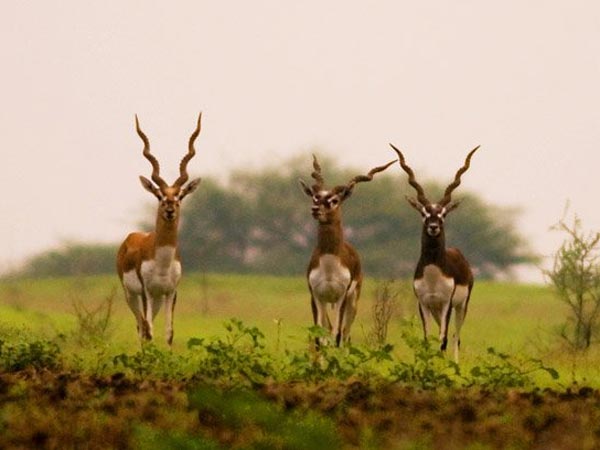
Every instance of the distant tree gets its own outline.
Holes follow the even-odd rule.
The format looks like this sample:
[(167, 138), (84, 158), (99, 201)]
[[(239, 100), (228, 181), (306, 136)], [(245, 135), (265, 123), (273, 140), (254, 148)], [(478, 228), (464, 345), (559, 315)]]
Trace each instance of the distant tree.
[[(240, 171), (233, 173), (226, 184), (206, 177), (197, 191), (184, 204), (179, 238), (184, 271), (243, 272), (278, 274), (303, 274), (316, 239), (316, 224), (310, 213), (311, 203), (301, 191), (298, 178), (311, 182), (312, 156), (304, 155), (258, 171)], [(421, 219), (406, 202), (405, 195), (409, 193), (406, 178), (390, 169), (371, 183), (360, 184), (344, 206), (344, 223), (347, 239), (359, 250), (366, 275), (389, 278), (406, 277), (412, 275), (420, 250)], [(481, 277), (491, 278), (509, 271), (513, 265), (537, 260), (514, 227), (517, 211), (486, 204), (477, 194), (462, 190), (456, 196), (463, 199), (458, 211), (447, 221), (447, 245), (460, 247)], [(117, 245), (66, 244), (63, 248), (42, 253), (27, 262), (23, 273), (32, 276), (48, 276), (114, 272)], [(341, 170), (332, 159), (319, 157), (328, 185), (342, 184), (363, 171), (359, 169)], [(152, 229), (155, 207), (140, 224), (142, 229)], [(428, 192), (441, 197), (442, 187), (432, 183), (424, 185)]]
[(311, 238), (314, 233), (310, 211), (310, 205), (303, 200), (298, 179), (307, 174), (300, 171), (300, 159), (294, 159), (277, 168), (269, 168), (257, 173), (240, 172), (235, 174), (232, 183), (236, 191), (243, 193), (248, 204), (252, 208), (250, 234), (251, 253), (247, 261), (253, 271), (277, 274), (295, 274), (303, 272), (305, 263), (310, 255)]
[(60, 248), (46, 251), (32, 257), (26, 261), (22, 268), (13, 274), (13, 276), (34, 277), (68, 276), (115, 273), (116, 245), (106, 244), (66, 243)]
[[(299, 187), (298, 178), (310, 181), (311, 156), (305, 155), (259, 171), (241, 171), (233, 174), (229, 183), (225, 187), (213, 181), (206, 182), (186, 208), (181, 232), (182, 250), (186, 267), (193, 270), (252, 272), (278, 274), (298, 274), (303, 272), (316, 238), (316, 226), (310, 214), (310, 205)], [(360, 252), (366, 274), (386, 278), (412, 275), (420, 250), (420, 219), (408, 205), (405, 199), (408, 189), (406, 181), (401, 175), (384, 173), (371, 183), (360, 184), (344, 207), (344, 223), (347, 238)], [(460, 247), (477, 271), (479, 277), (491, 278), (510, 271), (513, 265), (537, 261), (524, 240), (515, 230), (516, 210), (485, 204), (476, 194), (464, 191), (457, 196), (463, 199), (460, 208), (449, 220), (447, 231), (448, 245)], [(340, 170), (334, 162), (322, 158), (321, 164), (328, 183), (332, 185), (346, 182), (361, 170)], [(441, 196), (443, 187), (429, 183), (426, 187), (428, 192)]]
[(180, 232), (180, 248), (183, 266), (187, 270), (194, 270), (218, 272), (245, 272), (250, 251), (250, 239), (251, 227), (254, 211), (248, 200), (247, 196), (233, 189), (220, 186), (216, 181), (209, 179), (204, 179), (196, 193), (188, 199), (188, 203), (184, 207)]

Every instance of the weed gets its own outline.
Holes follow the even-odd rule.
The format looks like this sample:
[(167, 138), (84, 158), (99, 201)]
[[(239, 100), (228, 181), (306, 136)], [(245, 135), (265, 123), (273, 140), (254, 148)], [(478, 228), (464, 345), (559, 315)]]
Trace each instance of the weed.
[(61, 366), (61, 362), (60, 358), (61, 354), (59, 346), (55, 342), (39, 339), (28, 341), (20, 339), (20, 342), (10, 343), (0, 339), (0, 368), (5, 371), (10, 372), (16, 372), (27, 368), (44, 369), (57, 369)]
[(385, 344), (387, 339), (389, 323), (394, 313), (398, 307), (398, 298), (400, 293), (398, 289), (394, 289), (392, 282), (388, 281), (378, 285), (376, 290), (371, 312), (372, 314), (373, 324), (367, 338), (373, 345), (381, 346)]
[(559, 374), (555, 369), (545, 366), (541, 360), (530, 358), (523, 358), (511, 357), (510, 355), (496, 351), (493, 347), (487, 349), (488, 358), (480, 365), (473, 368), (470, 372), (471, 378), (468, 384), (491, 388), (511, 388), (515, 387), (524, 388), (533, 388), (535, 384), (531, 376), (533, 374), (540, 371), (545, 372), (554, 380), (559, 379)]
[(275, 374), (274, 363), (271, 355), (265, 350), (264, 335), (258, 328), (245, 326), (239, 319), (230, 319), (224, 326), (227, 332), (225, 339), (214, 338), (209, 340), (202, 338), (193, 338), (188, 341), (188, 349), (194, 349), (200, 360), (195, 372), (196, 378), (232, 385), (254, 386), (263, 384), (269, 378)]
[(180, 379), (185, 377), (186, 371), (185, 369), (189, 361), (188, 357), (175, 355), (170, 351), (166, 351), (159, 349), (154, 343), (147, 343), (142, 346), (142, 349), (133, 355), (119, 354), (113, 358), (113, 363), (114, 367), (131, 371), (139, 379), (154, 377), (162, 379)]
[[(372, 349), (365, 349), (357, 346), (349, 345), (338, 347), (331, 345), (322, 345), (318, 351), (308, 351), (300, 354), (286, 351), (287, 362), (286, 366), (286, 377), (293, 380), (317, 381), (328, 378), (335, 378), (341, 380), (345, 380), (353, 376), (368, 377), (377, 373), (372, 364), (392, 360), (391, 353), (394, 347), (388, 344)], [(309, 337), (309, 342), (313, 342), (317, 338), (329, 337), (329, 332), (321, 327), (313, 326), (308, 329)]]
[(443, 353), (432, 346), (429, 340), (425, 340), (417, 336), (411, 322), (406, 322), (402, 334), (403, 339), (413, 353), (413, 358), (412, 362), (399, 362), (392, 367), (390, 374), (394, 381), (404, 383), (408, 385), (414, 385), (423, 389), (434, 389), (440, 387), (452, 387), (462, 384), (462, 379), (459, 366), (454, 361), (447, 359)]
[(116, 286), (97, 307), (93, 308), (88, 307), (85, 302), (80, 299), (73, 300), (73, 306), (77, 322), (77, 328), (74, 334), (79, 344), (84, 345), (97, 344), (109, 341), (112, 333), (111, 321), (115, 295), (116, 297)]

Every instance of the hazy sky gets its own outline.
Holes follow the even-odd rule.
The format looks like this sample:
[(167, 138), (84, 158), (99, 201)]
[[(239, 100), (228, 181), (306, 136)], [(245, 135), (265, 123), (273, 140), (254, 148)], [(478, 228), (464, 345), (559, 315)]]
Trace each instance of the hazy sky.
[[(0, 21), (0, 136), (2, 144), (0, 270), (12, 267), (24, 257), (67, 240), (119, 241), (133, 228), (152, 198), (139, 184), (138, 175), (151, 173), (134, 130), (134, 113), (138, 114), (168, 181), (172, 181), (199, 111), (203, 110), (203, 130), (197, 142), (198, 154), (188, 167), (194, 176), (226, 175), (242, 167), (257, 168), (318, 147), (348, 166), (369, 168), (393, 158), (388, 141), (402, 148), (421, 179), (434, 177), (449, 182), (469, 149), (481, 144), (462, 186), (478, 193), (491, 204), (521, 207), (519, 226), (535, 250), (545, 255), (554, 251), (563, 237), (548, 230), (561, 216), (567, 200), (588, 229), (600, 229), (598, 196), (600, 157), (600, 4), (595, 1), (349, 1), (104, 1), (100, 2), (3, 0)], [(407, 181), (396, 166), (399, 184)]]

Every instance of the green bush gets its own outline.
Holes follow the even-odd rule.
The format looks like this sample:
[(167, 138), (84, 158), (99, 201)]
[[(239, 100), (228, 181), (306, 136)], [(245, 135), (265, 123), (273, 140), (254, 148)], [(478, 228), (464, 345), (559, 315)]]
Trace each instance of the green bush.
[(193, 338), (188, 341), (188, 348), (194, 350), (198, 364), (195, 373), (196, 378), (228, 385), (238, 385), (249, 386), (262, 385), (270, 378), (276, 376), (273, 357), (265, 350), (264, 335), (258, 328), (245, 326), (239, 319), (231, 319), (224, 326), (228, 333), (224, 339), (216, 339)]
[(40, 369), (58, 369), (61, 365), (61, 354), (59, 346), (55, 342), (44, 340), (23, 341), (12, 343), (5, 340), (0, 340), (0, 367), (3, 371), (10, 372), (15, 372), (29, 368)]
[(185, 378), (189, 361), (189, 357), (176, 355), (169, 350), (162, 350), (152, 343), (145, 343), (139, 351), (132, 355), (120, 354), (113, 358), (113, 363), (114, 367), (132, 372), (135, 377), (142, 379), (153, 377), (161, 379), (169, 379), (176, 380)]
[(545, 366), (541, 360), (530, 358), (516, 358), (504, 353), (499, 352), (491, 347), (487, 349), (488, 358), (484, 360), (482, 364), (473, 368), (470, 372), (469, 384), (489, 388), (531, 388), (535, 386), (532, 374), (539, 372), (545, 372), (555, 380), (559, 378), (559, 374), (555, 369)]

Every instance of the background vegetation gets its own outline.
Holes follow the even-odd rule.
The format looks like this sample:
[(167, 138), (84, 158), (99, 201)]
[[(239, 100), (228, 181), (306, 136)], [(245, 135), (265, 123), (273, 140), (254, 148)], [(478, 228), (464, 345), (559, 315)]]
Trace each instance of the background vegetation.
[[(312, 158), (308, 155), (292, 159), (278, 166), (255, 171), (241, 171), (233, 174), (227, 183), (205, 178), (199, 189), (184, 204), (180, 236), (180, 246), (186, 271), (288, 275), (302, 274), (315, 242), (316, 226), (310, 214), (310, 202), (299, 188), (298, 178), (310, 182)], [(405, 177), (392, 167), (369, 183), (360, 184), (344, 206), (344, 222), (347, 238), (360, 252), (365, 272), (371, 276), (393, 278), (411, 276), (420, 250), (421, 221), (419, 217), (406, 202), (405, 195), (410, 193)], [(463, 200), (459, 209), (448, 218), (447, 243), (461, 248), (477, 272), (479, 279), (509, 274), (513, 265), (536, 262), (535, 256), (514, 226), (518, 211), (487, 204), (474, 193), (460, 190), (454, 196)], [(66, 244), (63, 248), (42, 253), (26, 263), (20, 274), (27, 276), (53, 276), (110, 273), (114, 272), (114, 255), (119, 244), (109, 245)], [(345, 183), (356, 174), (363, 173), (364, 169), (341, 170), (335, 162), (325, 158), (321, 161), (327, 186)], [(139, 219), (144, 229), (153, 229), (155, 206), (149, 199), (148, 217)], [(433, 200), (440, 197), (445, 185), (424, 183)]]

